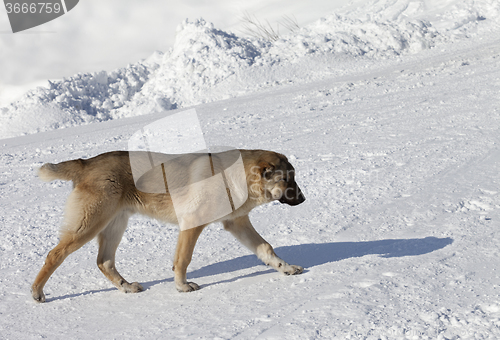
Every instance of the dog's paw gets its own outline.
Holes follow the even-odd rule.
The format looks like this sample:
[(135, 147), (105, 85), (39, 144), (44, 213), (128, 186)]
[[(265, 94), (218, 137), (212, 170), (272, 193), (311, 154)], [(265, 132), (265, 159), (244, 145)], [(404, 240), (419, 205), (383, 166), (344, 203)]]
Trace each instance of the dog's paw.
[(295, 265), (288, 265), (284, 268), (283, 273), (286, 275), (294, 275), (299, 274), (303, 272), (303, 267)]
[(124, 293), (137, 293), (142, 291), (145, 289), (137, 282), (130, 283), (124, 282), (120, 284)]
[(31, 291), (32, 295), (32, 298), (37, 302), (41, 303), (45, 302), (45, 296), (43, 292), (43, 291), (38, 292), (38, 291), (32, 289)]
[(196, 283), (192, 282), (187, 282), (187, 283), (176, 285), (176, 289), (180, 292), (189, 292), (199, 290), (200, 288)]

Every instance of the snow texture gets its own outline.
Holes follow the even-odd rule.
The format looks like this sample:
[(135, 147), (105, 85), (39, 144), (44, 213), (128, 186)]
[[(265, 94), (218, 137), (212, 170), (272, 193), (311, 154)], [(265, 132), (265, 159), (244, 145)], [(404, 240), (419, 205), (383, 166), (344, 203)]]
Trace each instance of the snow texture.
[[(500, 236), (499, 231), (500, 212), (500, 77), (499, 2), (442, 0), (431, 5), (428, 1), (365, 1), (344, 9), (273, 43), (245, 39), (220, 31), (202, 20), (182, 23), (173, 51), (154, 54), (151, 58), (112, 72), (80, 74), (27, 94), (20, 101), (2, 109), (2, 137), (29, 134), (0, 140), (0, 328), (3, 339), (66, 338), (324, 339), (500, 339)], [(97, 247), (93, 241), (70, 256), (48, 281), (45, 289), (47, 304), (36, 304), (28, 291), (48, 252), (57, 244), (57, 236), (71, 182), (43, 183), (36, 178), (36, 169), (43, 163), (90, 157), (107, 151), (126, 149), (130, 137), (143, 127), (165, 116), (165, 108), (177, 113), (194, 104), (208, 144), (276, 150), (287, 155), (297, 171), (296, 179), (308, 200), (295, 208), (275, 203), (257, 208), (250, 216), (255, 227), (285, 261), (305, 267), (303, 275), (283, 276), (264, 265), (217, 224), (207, 227), (196, 247), (187, 277), (201, 285), (201, 290), (183, 295), (175, 291), (171, 269), (178, 228), (139, 215), (132, 218), (117, 253), (117, 267), (127, 280), (140, 282), (146, 290), (138, 294), (123, 294), (113, 287), (96, 266)]]

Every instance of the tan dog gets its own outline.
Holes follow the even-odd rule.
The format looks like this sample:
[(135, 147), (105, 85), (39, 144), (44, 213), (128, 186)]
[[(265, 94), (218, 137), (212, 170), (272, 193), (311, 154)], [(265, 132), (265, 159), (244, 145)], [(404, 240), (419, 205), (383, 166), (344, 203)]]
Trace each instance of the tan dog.
[[(115, 253), (126, 227), (130, 215), (136, 213), (144, 214), (168, 223), (179, 224), (179, 214), (172, 201), (171, 186), (181, 187), (187, 178), (196, 177), (199, 172), (198, 163), (209, 160), (212, 174), (216, 173), (214, 164), (223, 163), (226, 153), (208, 154), (189, 154), (170, 161), (167, 169), (163, 164), (147, 172), (136, 181), (131, 166), (132, 157), (151, 157), (151, 153), (117, 151), (107, 153), (88, 159), (78, 159), (55, 164), (47, 163), (40, 168), (39, 175), (42, 180), (49, 181), (57, 179), (72, 180), (74, 189), (68, 199), (65, 212), (65, 221), (61, 230), (59, 244), (49, 252), (45, 261), (31, 288), (33, 300), (45, 302), (43, 288), (49, 278), (66, 257), (97, 236), (99, 247), (97, 265), (106, 277), (120, 290), (126, 293), (134, 293), (144, 290), (138, 282), (128, 283), (115, 269)], [(245, 173), (233, 180), (246, 182), (246, 199), (235, 208), (230, 192), (237, 192), (231, 188), (231, 179), (224, 179), (233, 210), (229, 213), (210, 222), (222, 222), (224, 227), (266, 264), (287, 275), (299, 274), (303, 271), (302, 267), (288, 264), (276, 255), (271, 245), (258, 234), (250, 222), (248, 215), (254, 207), (275, 200), (292, 205), (301, 204), (305, 199), (294, 179), (294, 169), (285, 156), (275, 152), (260, 150), (239, 150)], [(207, 224), (196, 225), (204, 213), (204, 202), (187, 202), (188, 210), (182, 217), (185, 224), (179, 233), (173, 268), (176, 288), (182, 293), (199, 289), (198, 285), (186, 280), (186, 273), (198, 237)], [(158, 186), (157, 177), (164, 177), (166, 189), (141, 191), (137, 188)], [(165, 180), (165, 172), (177, 179), (174, 184)], [(218, 204), (217, 200), (211, 199), (211, 204)]]

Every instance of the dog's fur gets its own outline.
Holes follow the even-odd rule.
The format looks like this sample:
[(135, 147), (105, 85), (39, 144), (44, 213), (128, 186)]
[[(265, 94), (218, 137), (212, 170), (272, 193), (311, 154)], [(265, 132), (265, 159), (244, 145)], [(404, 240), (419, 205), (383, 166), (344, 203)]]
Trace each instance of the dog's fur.
[[(118, 272), (115, 267), (115, 253), (126, 227), (130, 215), (136, 213), (144, 214), (168, 223), (179, 224), (168, 189), (161, 193), (148, 193), (137, 190), (130, 164), (130, 153), (126, 151), (108, 152), (89, 159), (78, 159), (55, 164), (47, 163), (40, 168), (39, 175), (42, 180), (49, 181), (57, 179), (72, 181), (74, 189), (71, 193), (66, 204), (65, 221), (61, 231), (59, 244), (49, 252), (45, 261), (31, 288), (33, 299), (39, 302), (45, 302), (43, 288), (50, 276), (71, 252), (72, 253), (97, 236), (99, 246), (97, 265), (106, 277), (120, 290), (127, 293), (134, 293), (144, 290), (138, 282), (129, 283)], [(298, 274), (304, 271), (302, 267), (288, 264), (276, 255), (271, 245), (258, 234), (250, 222), (248, 215), (251, 210), (257, 206), (275, 200), (292, 205), (301, 204), (305, 199), (294, 178), (294, 169), (285, 156), (275, 152), (260, 150), (240, 150), (245, 171), (248, 194), (248, 198), (239, 208), (213, 222), (222, 222), (225, 229), (232, 233), (240, 242), (256, 254), (258, 258), (278, 271), (288, 275)], [(181, 292), (187, 292), (199, 289), (198, 284), (186, 281), (186, 271), (191, 259), (195, 243), (206, 224), (192, 226), (179, 232), (178, 241), (173, 264), (176, 288)], [(194, 154), (186, 157), (171, 169), (179, 178), (189, 176), (195, 171), (194, 165), (198, 159), (208, 155)], [(215, 159), (224, 153), (210, 155)]]

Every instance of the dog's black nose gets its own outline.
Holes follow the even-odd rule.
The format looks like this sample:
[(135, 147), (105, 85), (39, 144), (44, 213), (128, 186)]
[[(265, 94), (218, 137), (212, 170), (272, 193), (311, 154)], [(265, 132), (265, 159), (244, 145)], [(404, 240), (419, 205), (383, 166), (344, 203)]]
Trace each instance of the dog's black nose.
[(289, 197), (287, 196), (285, 191), (285, 195), (279, 200), (281, 203), (285, 203), (289, 205), (294, 206), (302, 203), (305, 201), (305, 197), (302, 193), (299, 187), (297, 186), (298, 187), (294, 190), (295, 194), (291, 197)]
[(298, 201), (297, 205), (298, 204), (299, 204), (303, 203), (306, 199), (304, 195), (303, 195), (301, 191), (299, 194)]

